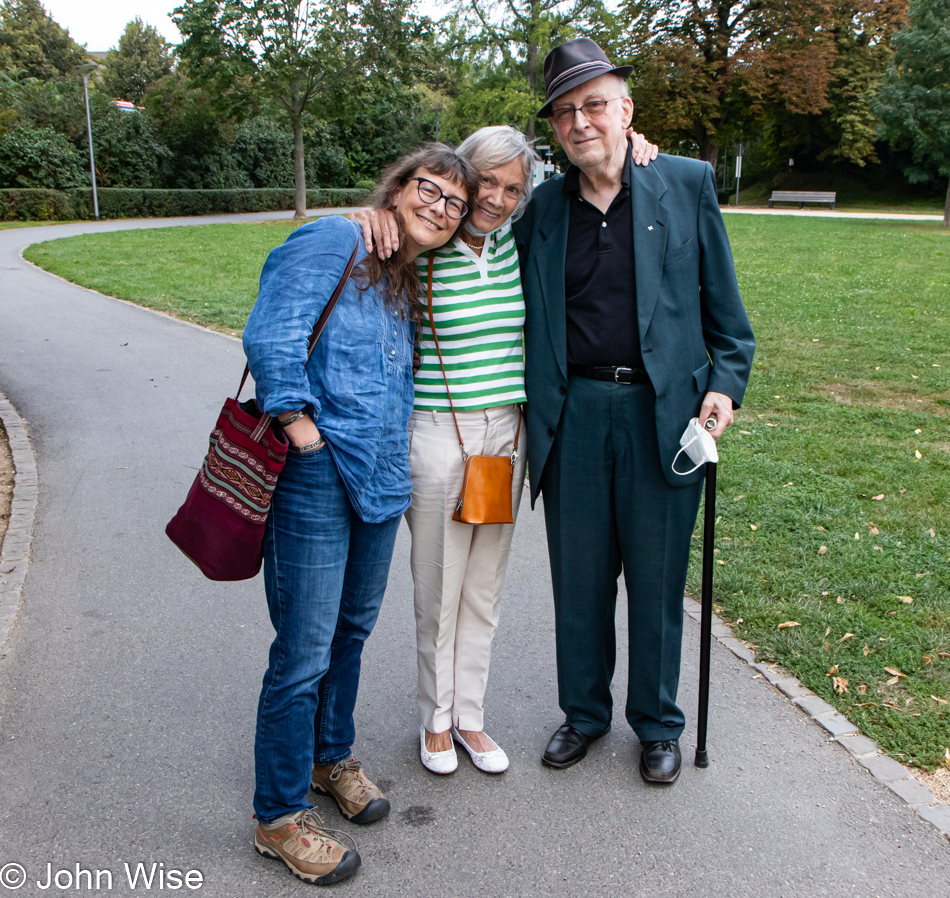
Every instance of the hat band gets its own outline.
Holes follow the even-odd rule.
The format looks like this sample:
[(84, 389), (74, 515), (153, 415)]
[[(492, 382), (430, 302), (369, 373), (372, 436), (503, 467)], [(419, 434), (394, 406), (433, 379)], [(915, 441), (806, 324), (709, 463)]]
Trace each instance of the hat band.
[(597, 60), (589, 62), (580, 63), (566, 70), (552, 80), (548, 86), (547, 92), (549, 97), (562, 84), (569, 79), (573, 79), (580, 75), (591, 73), (586, 80), (595, 77), (594, 72), (606, 73), (614, 70), (614, 68), (609, 62)]

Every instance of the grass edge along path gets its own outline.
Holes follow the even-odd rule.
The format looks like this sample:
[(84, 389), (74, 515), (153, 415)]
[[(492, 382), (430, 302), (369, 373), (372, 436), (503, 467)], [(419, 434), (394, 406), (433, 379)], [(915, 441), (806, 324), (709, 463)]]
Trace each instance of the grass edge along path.
[[(715, 595), (720, 614), (733, 625), (736, 635), (754, 646), (759, 661), (780, 663), (901, 762), (933, 772), (946, 764), (950, 744), (950, 356), (950, 235), (938, 224), (764, 216), (727, 217), (741, 288), (759, 342), (750, 385), (736, 422), (720, 444)], [(256, 293), (258, 273), (268, 250), (286, 237), (294, 225), (285, 222), (123, 232), (71, 238), (32, 246), (25, 257), (70, 280), (231, 333), (239, 333)], [(700, 529), (688, 585), (698, 594)]]

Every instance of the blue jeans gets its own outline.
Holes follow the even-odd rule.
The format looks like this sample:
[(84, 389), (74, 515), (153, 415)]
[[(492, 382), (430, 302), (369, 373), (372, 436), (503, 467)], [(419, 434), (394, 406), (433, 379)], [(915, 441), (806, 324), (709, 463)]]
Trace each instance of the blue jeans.
[(255, 749), (256, 783), (254, 805), (257, 818), (265, 823), (310, 806), (307, 800), (313, 764), (328, 765), (349, 758), (355, 734), (353, 715), (358, 689), (362, 648), (376, 621), (385, 589), (400, 517), (377, 524), (367, 524), (355, 513), (330, 451), (325, 447), (313, 453), (289, 455), (276, 489), (264, 539), (264, 582), (270, 617), (276, 631), (259, 701)]

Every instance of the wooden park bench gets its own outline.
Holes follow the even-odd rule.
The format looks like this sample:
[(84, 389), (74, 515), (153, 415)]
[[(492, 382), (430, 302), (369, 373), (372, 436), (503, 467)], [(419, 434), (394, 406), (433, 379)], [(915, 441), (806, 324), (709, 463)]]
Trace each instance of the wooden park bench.
[(781, 191), (777, 190), (772, 192), (769, 202), (769, 208), (773, 208), (773, 203), (778, 202), (798, 202), (799, 209), (803, 209), (804, 203), (829, 203), (832, 210), (834, 209), (836, 196), (836, 192), (792, 191)]

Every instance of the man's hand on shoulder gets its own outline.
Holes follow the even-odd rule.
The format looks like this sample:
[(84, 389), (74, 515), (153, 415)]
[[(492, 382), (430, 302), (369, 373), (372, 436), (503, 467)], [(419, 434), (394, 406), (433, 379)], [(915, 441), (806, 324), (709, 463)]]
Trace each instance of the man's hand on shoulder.
[(728, 395), (711, 391), (705, 394), (698, 418), (700, 426), (704, 427), (707, 419), (713, 417), (716, 421), (716, 427), (708, 432), (717, 441), (726, 428), (734, 422), (733, 401)]

